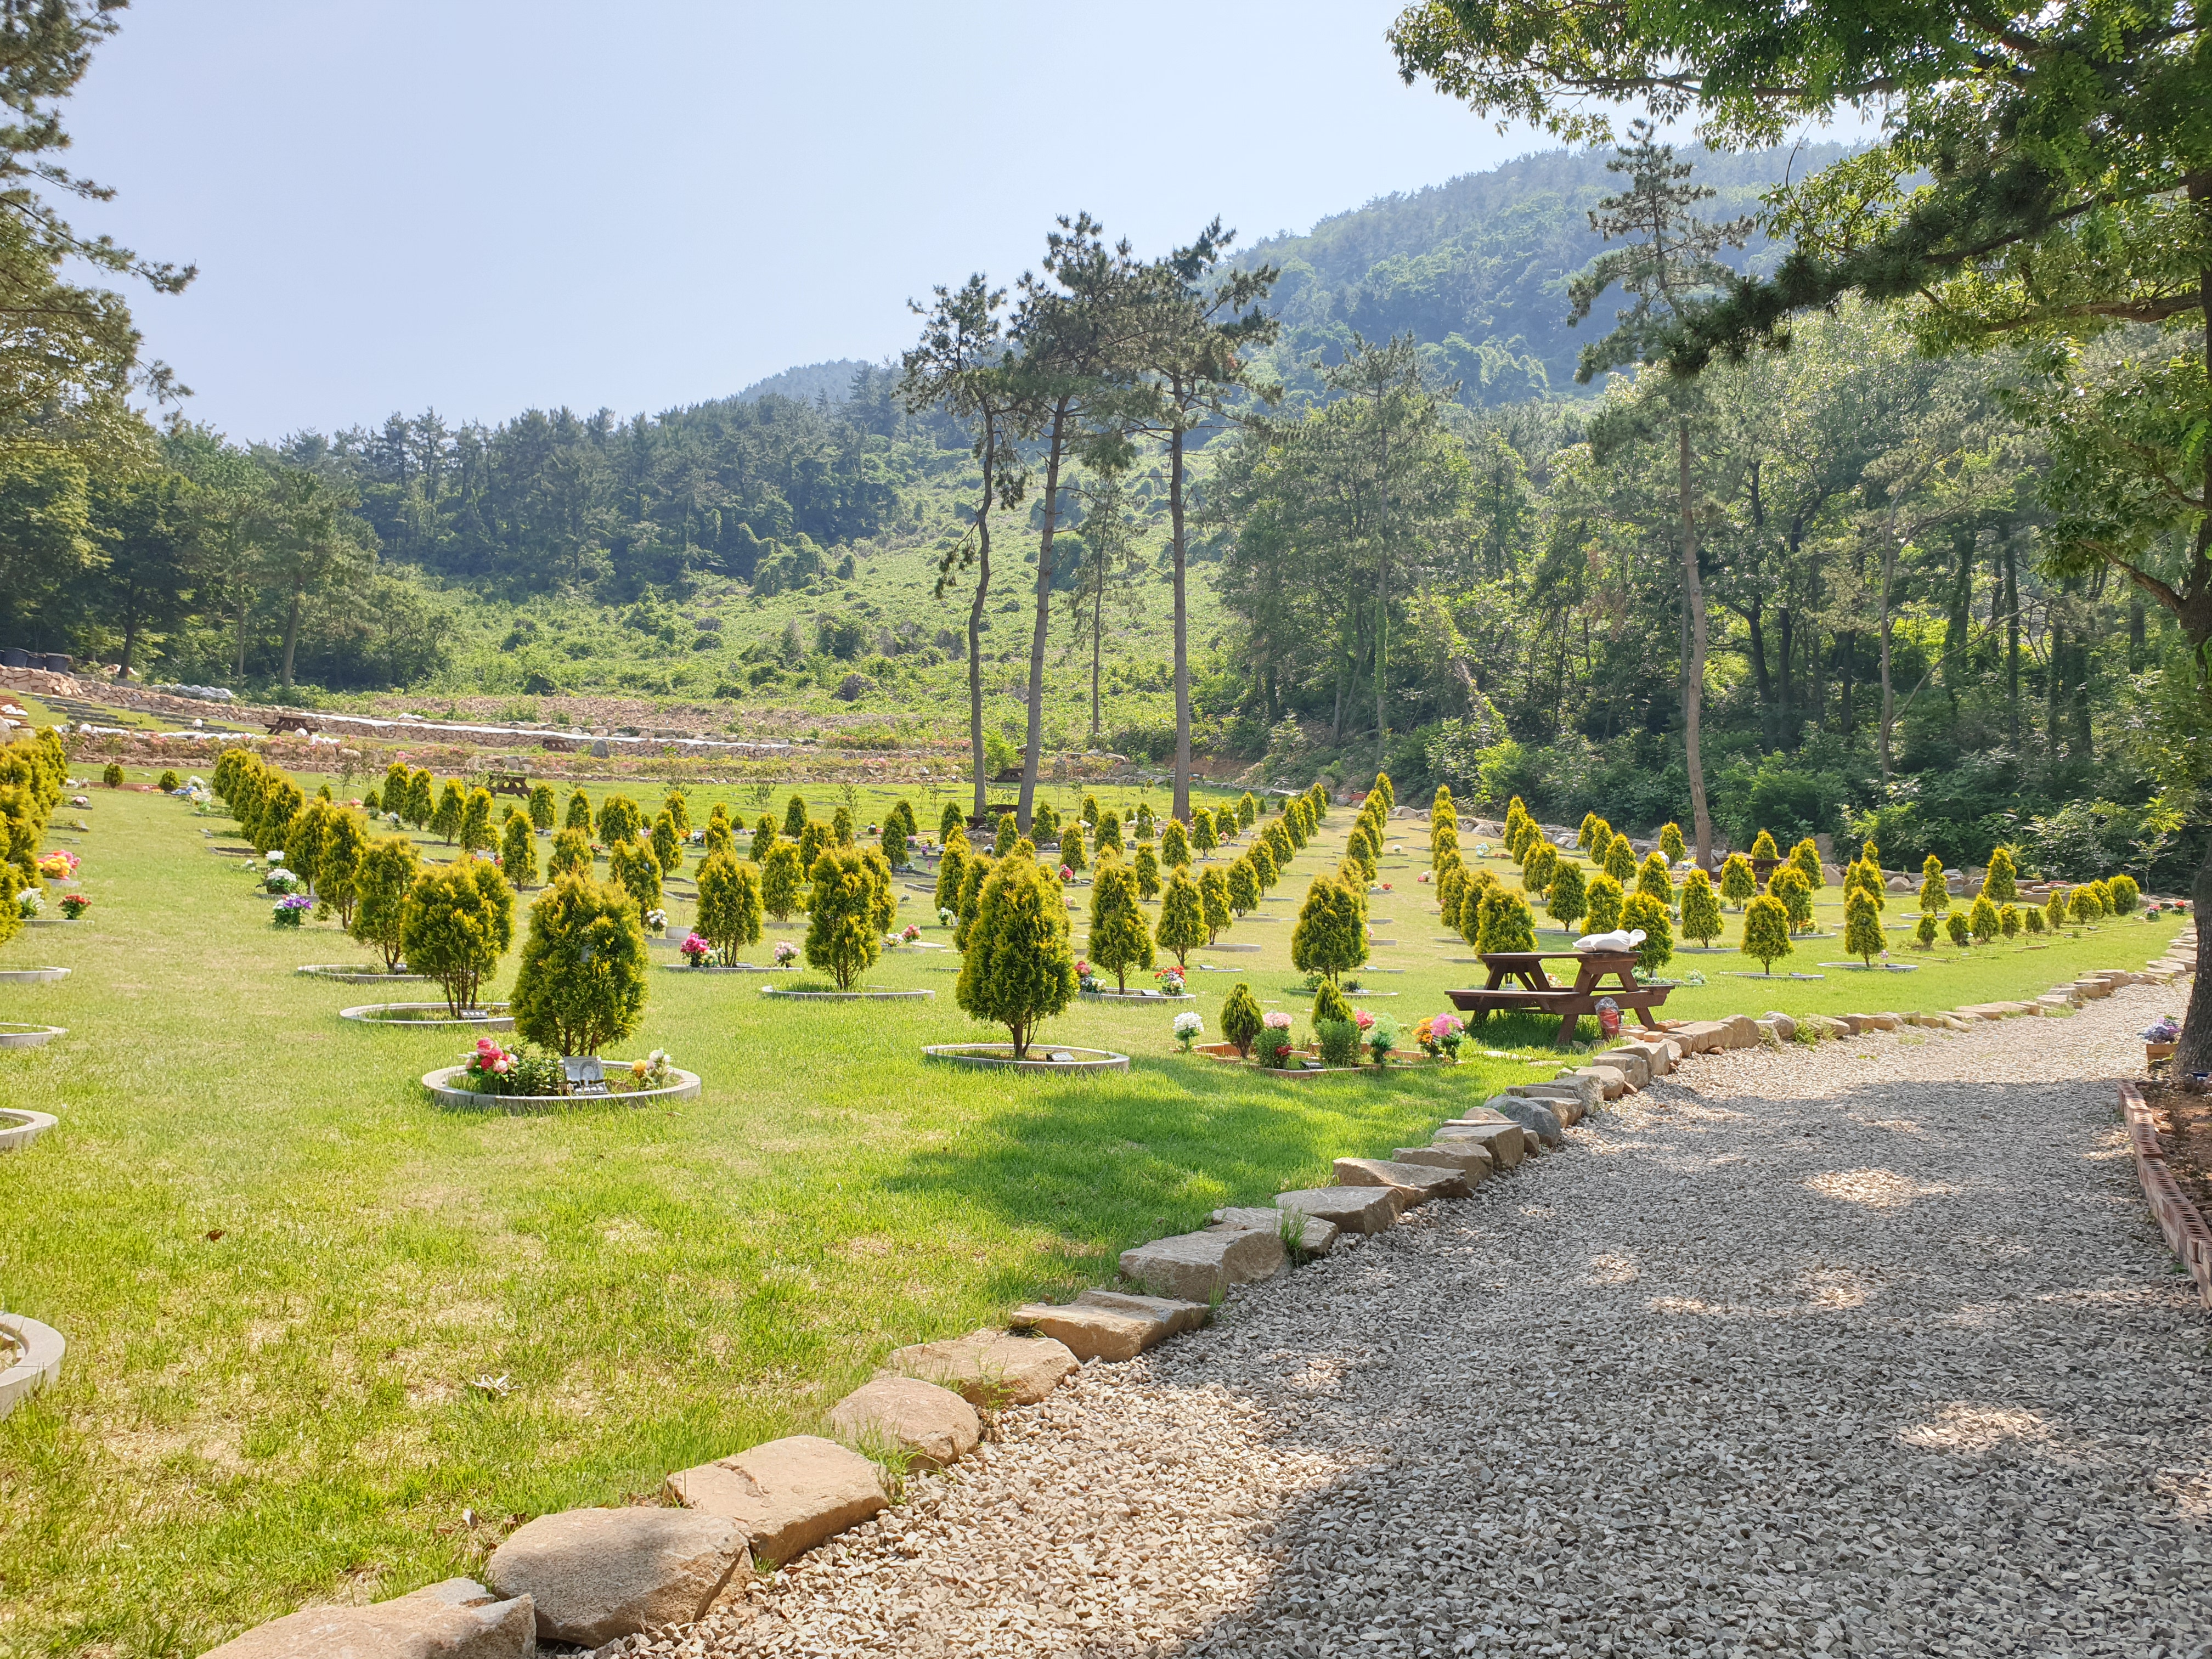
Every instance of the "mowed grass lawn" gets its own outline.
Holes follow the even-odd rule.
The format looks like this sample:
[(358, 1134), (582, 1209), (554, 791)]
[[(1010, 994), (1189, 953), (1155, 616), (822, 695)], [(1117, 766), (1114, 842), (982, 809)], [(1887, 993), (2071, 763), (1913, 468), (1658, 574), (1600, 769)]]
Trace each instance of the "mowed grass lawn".
[[(1529, 1019), (1492, 1022), (1486, 1054), (1459, 1068), (1285, 1085), (1175, 1053), (1166, 1009), (1081, 1006), (1052, 1024), (1054, 1038), (1133, 1054), (1128, 1076), (1058, 1081), (961, 1072), (922, 1061), (924, 1042), (992, 1036), (955, 1007), (951, 951), (888, 956), (870, 982), (936, 990), (933, 1003), (774, 1005), (750, 976), (654, 972), (646, 1025), (624, 1053), (661, 1045), (706, 1079), (702, 1097), (672, 1108), (481, 1116), (435, 1109), (415, 1080), (463, 1047), (453, 1036), (343, 1024), (337, 1008), (391, 994), (295, 975), (298, 963), (363, 957), (331, 927), (279, 933), (219, 821), (156, 795), (94, 790), (92, 808), (58, 817), (57, 838), (75, 838), (94, 921), (23, 933), (4, 960), (71, 967), (59, 985), (0, 988), (0, 1017), (69, 1026), (47, 1049), (0, 1054), (0, 1099), (57, 1113), (61, 1127), (27, 1152), (0, 1158), (0, 1298), (70, 1339), (63, 1384), (0, 1423), (0, 1650), (22, 1655), (188, 1655), (310, 1600), (373, 1598), (478, 1566), (507, 1518), (653, 1492), (666, 1471), (808, 1428), (890, 1347), (999, 1321), (1012, 1304), (1111, 1279), (1122, 1247), (1200, 1224), (1210, 1208), (1325, 1180), (1334, 1156), (1386, 1153), (1508, 1082), (1551, 1074), (1550, 1030)], [(1751, 983), (1726, 977), (1740, 957), (1688, 957), (1712, 982), (1678, 993), (1669, 1012), (1910, 1007), (2032, 994), (2090, 966), (2136, 965), (2162, 948), (2173, 927), (2133, 921), (2031, 951), (2002, 947), (1903, 975)], [(1409, 825), (1374, 907), (1383, 945), (1357, 1000), (1409, 1026), (1478, 972), (1436, 937), (1422, 825)], [(1261, 911), (1225, 938), (1260, 952), (1194, 951), (1192, 980), (1210, 1030), (1237, 979), (1304, 1020), (1308, 998), (1287, 963), (1291, 920), (1309, 876), (1334, 864), (1352, 813), (1340, 810)], [(904, 911), (939, 939), (928, 896), (911, 892)]]

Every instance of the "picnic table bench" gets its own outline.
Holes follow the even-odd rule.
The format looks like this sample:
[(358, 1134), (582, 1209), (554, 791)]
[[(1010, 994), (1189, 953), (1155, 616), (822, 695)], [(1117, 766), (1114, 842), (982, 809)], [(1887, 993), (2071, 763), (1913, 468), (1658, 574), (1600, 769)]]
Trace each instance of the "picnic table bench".
[[(1486, 987), (1447, 990), (1452, 1004), (1479, 1024), (1490, 1012), (1525, 1010), (1559, 1014), (1562, 1022), (1555, 1043), (1562, 1048), (1572, 1043), (1580, 1017), (1596, 1012), (1599, 1000), (1609, 997), (1620, 1010), (1633, 1010), (1644, 1026), (1658, 1029), (1650, 1010), (1666, 1000), (1671, 986), (1638, 986), (1635, 951), (1578, 951), (1482, 952), (1480, 959), (1490, 971)], [(1542, 964), (1548, 960), (1571, 960), (1578, 965), (1572, 986), (1556, 984), (1547, 974)]]
[(272, 735), (281, 735), (289, 732), (296, 732), (305, 735), (314, 735), (319, 731), (319, 727), (306, 715), (281, 714), (265, 722), (267, 732)]
[(484, 774), (487, 792), (495, 796), (503, 794), (527, 798), (531, 793), (531, 781), (526, 772), (513, 770), (490, 769)]

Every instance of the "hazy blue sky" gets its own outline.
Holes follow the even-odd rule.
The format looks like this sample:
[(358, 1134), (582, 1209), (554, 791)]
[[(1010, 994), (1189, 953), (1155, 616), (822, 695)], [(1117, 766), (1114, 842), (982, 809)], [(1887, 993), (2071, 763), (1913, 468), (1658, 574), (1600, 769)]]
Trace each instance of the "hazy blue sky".
[(1084, 207), (1152, 252), (1220, 212), (1247, 240), (1498, 161), (1533, 147), (1396, 78), (1382, 35), (1398, 0), (1127, 0), (1111, 7), (998, 4), (576, 4), (565, 0), (375, 0), (368, 4), (137, 0), (70, 109), (77, 167), (122, 191), (118, 202), (77, 216), (154, 257), (198, 263), (202, 276), (182, 298), (132, 297), (149, 346), (197, 390), (191, 410), (241, 439), (378, 420), (395, 408), (495, 420), (533, 404), (651, 410), (728, 392), (793, 363), (895, 352), (913, 331), (902, 302), (979, 267), (1007, 280), (1036, 258), (1053, 215)]

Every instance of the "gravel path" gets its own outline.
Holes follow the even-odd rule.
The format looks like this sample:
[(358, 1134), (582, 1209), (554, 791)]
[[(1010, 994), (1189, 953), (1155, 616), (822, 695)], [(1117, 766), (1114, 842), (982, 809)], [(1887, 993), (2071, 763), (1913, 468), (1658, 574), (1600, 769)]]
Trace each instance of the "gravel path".
[(804, 1655), (2127, 1655), (2212, 1653), (2204, 1563), (2212, 1554), (2212, 1328), (2166, 1257), (2134, 1183), (2109, 1080), (2140, 1069), (2135, 1030), (2179, 994), (2148, 986), (2123, 992), (2071, 1018), (1710, 1057), (1576, 1130), (1566, 1150), (1230, 1305), (1219, 1324), (1125, 1366), (1093, 1366), (1050, 1402), (1008, 1413), (980, 1461), (913, 1487), (913, 1499), (656, 1651)]

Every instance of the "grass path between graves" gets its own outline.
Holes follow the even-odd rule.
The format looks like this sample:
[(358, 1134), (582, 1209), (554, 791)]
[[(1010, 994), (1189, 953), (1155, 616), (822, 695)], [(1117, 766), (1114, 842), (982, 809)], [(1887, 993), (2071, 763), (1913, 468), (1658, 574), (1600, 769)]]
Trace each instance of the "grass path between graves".
[[(1494, 1051), (1455, 1070), (1285, 1085), (1174, 1053), (1167, 1009), (1081, 1006), (1053, 1024), (1055, 1039), (1133, 1054), (1127, 1077), (1017, 1080), (926, 1065), (924, 1042), (986, 1036), (953, 1006), (950, 951), (887, 957), (871, 982), (937, 990), (933, 1004), (770, 1005), (750, 978), (657, 972), (637, 1051), (660, 1045), (706, 1079), (702, 1098), (672, 1108), (490, 1118), (437, 1111), (414, 1082), (461, 1047), (453, 1036), (342, 1024), (335, 1011), (377, 992), (295, 977), (296, 964), (362, 956), (331, 927), (280, 933), (214, 821), (161, 796), (101, 791), (55, 825), (83, 857), (92, 922), (22, 933), (5, 960), (70, 966), (60, 985), (0, 988), (0, 1017), (70, 1027), (49, 1048), (0, 1054), (0, 1100), (58, 1113), (62, 1126), (27, 1152), (0, 1158), (0, 1302), (60, 1328), (71, 1345), (62, 1385), (0, 1425), (0, 1654), (189, 1655), (305, 1601), (385, 1595), (479, 1564), (504, 1518), (653, 1492), (665, 1471), (808, 1427), (890, 1347), (996, 1321), (1012, 1303), (1109, 1279), (1122, 1247), (1200, 1223), (1211, 1208), (1323, 1180), (1335, 1155), (1388, 1152), (1509, 1081), (1550, 1075), (1549, 1031), (1533, 1020), (1494, 1021), (1482, 1035)], [(1906, 1008), (2031, 994), (2089, 967), (2136, 965), (2162, 949), (2174, 926), (2133, 922), (2028, 951), (1942, 952), (1918, 974), (1749, 983), (1724, 977), (1740, 958), (1686, 957), (1711, 982), (1677, 993), (1669, 1013)], [(1374, 908), (1384, 938), (1359, 1001), (1409, 1027), (1474, 974), (1436, 934), (1414, 825)], [(1193, 953), (1230, 971), (1192, 973), (1209, 1028), (1237, 980), (1303, 1018), (1308, 998), (1287, 963), (1291, 915), (1311, 872), (1333, 866), (1351, 813), (1339, 811), (1263, 911), (1226, 937), (1262, 950)]]

